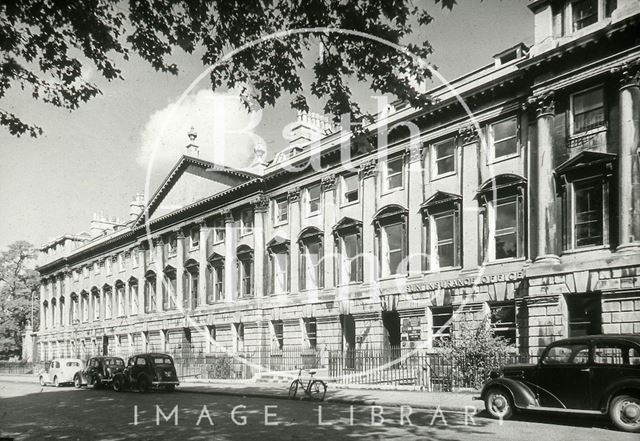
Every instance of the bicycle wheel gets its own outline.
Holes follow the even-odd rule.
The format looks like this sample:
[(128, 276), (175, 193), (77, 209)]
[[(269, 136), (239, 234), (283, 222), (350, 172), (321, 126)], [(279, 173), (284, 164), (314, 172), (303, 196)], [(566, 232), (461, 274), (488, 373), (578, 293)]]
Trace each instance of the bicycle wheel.
[(288, 396), (289, 399), (293, 399), (296, 397), (298, 386), (298, 381), (296, 380), (294, 380), (291, 384), (289, 389)]
[(315, 401), (323, 401), (326, 393), (327, 385), (321, 380), (314, 380), (311, 384), (309, 388), (309, 396)]

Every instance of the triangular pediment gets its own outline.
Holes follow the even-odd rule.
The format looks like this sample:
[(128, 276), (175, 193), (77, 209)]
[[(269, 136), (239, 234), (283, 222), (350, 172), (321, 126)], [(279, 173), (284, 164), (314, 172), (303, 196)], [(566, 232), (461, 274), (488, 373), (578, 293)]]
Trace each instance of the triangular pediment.
[(575, 171), (591, 167), (600, 167), (611, 163), (616, 160), (617, 155), (613, 153), (607, 153), (586, 150), (569, 159), (557, 167), (555, 171), (557, 175), (563, 175), (570, 171)]
[[(148, 204), (149, 220), (153, 220), (175, 211), (244, 183), (256, 177), (256, 175), (216, 164), (212, 162), (189, 156), (183, 156), (177, 163), (160, 186)], [(138, 224), (144, 221), (144, 214), (138, 218)]]
[(431, 207), (438, 205), (457, 201), (461, 200), (461, 196), (456, 194), (449, 193), (441, 191), (438, 191), (421, 204), (421, 208)]

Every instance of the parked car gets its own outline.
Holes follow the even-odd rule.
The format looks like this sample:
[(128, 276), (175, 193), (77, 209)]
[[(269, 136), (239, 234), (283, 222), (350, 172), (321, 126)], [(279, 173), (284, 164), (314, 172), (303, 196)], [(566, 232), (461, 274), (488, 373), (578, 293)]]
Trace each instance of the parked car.
[(39, 373), (39, 381), (42, 386), (49, 384), (52, 384), (57, 387), (67, 384), (73, 383), (73, 376), (82, 365), (82, 361), (80, 359), (70, 358), (56, 358), (46, 363), (44, 368)]
[(535, 410), (586, 413), (608, 415), (611, 421), (618, 429), (631, 432), (640, 432), (640, 335), (594, 335), (559, 340), (547, 346), (537, 364), (505, 366), (501, 371), (491, 372), (491, 378), (484, 386), (481, 393), (487, 411), (493, 418), (508, 419), (515, 410)]
[(76, 372), (73, 379), (74, 384), (77, 389), (83, 386), (90, 385), (96, 388), (110, 385), (112, 381), (114, 374), (123, 370), (125, 366), (124, 360), (120, 357), (108, 356), (97, 356), (89, 359), (86, 364), (85, 368)]
[(128, 361), (125, 369), (114, 376), (112, 386), (115, 391), (121, 391), (127, 389), (137, 389), (143, 392), (147, 392), (153, 389), (163, 388), (168, 391), (174, 391), (179, 382), (172, 357), (166, 354), (158, 353), (146, 353), (132, 356)]

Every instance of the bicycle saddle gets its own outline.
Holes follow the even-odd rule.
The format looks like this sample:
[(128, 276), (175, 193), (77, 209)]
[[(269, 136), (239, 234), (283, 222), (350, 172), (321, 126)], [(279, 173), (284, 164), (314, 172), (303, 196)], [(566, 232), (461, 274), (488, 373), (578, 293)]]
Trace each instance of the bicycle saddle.
[(309, 373), (310, 375), (314, 375), (317, 371), (313, 370), (310, 370)]

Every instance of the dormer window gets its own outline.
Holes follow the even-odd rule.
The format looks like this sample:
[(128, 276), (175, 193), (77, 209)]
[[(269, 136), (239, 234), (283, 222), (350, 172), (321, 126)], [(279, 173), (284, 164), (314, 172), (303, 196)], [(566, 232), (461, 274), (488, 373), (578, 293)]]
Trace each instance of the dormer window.
[(572, 12), (572, 20), (574, 32), (590, 25), (598, 21), (598, 6), (599, 0), (578, 0), (571, 3)]

